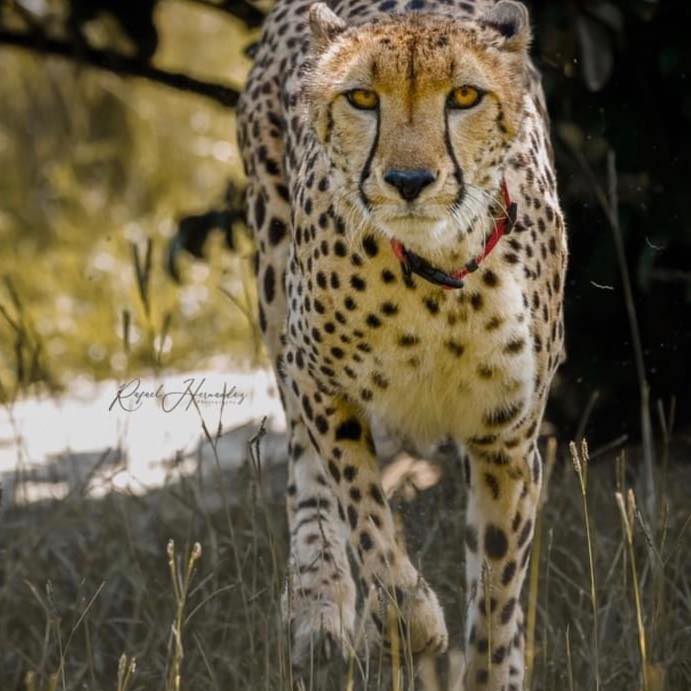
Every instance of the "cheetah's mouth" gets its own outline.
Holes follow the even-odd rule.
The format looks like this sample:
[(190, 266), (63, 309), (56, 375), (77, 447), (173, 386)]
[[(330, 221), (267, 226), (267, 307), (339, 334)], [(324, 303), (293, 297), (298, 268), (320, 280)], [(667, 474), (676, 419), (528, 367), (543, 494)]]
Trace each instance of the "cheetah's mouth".
[(516, 223), (517, 207), (516, 203), (511, 201), (505, 180), (502, 180), (501, 189), (504, 212), (496, 222), (495, 229), (487, 240), (486, 244), (482, 253), (465, 264), (463, 268), (451, 273), (447, 273), (405, 247), (399, 240), (391, 239), (391, 246), (395, 256), (401, 263), (403, 271), (406, 276), (416, 274), (433, 284), (442, 286), (448, 289), (459, 289), (464, 286), (463, 278), (478, 269), (480, 264), (491, 252), (498, 243), (502, 236), (509, 233)]

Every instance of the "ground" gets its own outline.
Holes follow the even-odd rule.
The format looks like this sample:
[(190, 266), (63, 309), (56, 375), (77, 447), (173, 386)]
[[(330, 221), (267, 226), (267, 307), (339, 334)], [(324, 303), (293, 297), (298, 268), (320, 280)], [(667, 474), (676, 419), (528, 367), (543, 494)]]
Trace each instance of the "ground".
[[(248, 451), (246, 463), (220, 476), (217, 464), (207, 454), (194, 474), (140, 497), (115, 493), (91, 500), (76, 491), (63, 500), (4, 510), (0, 565), (0, 688), (4, 690), (85, 689), (173, 690), (171, 633), (177, 607), (165, 549), (169, 539), (175, 540), (175, 555), (187, 555), (196, 541), (202, 546), (182, 615), (181, 689), (290, 689), (287, 643), (278, 608), (284, 581), (287, 545), (283, 495), (285, 464), (261, 458), (252, 462)], [(535, 612), (532, 689), (594, 689), (594, 644), (587, 540), (579, 482), (565, 447), (559, 448), (536, 540), (538, 586), (531, 588), (527, 612)], [(399, 464), (388, 471), (407, 469), (398, 498), (414, 562), (422, 564), (445, 609), (453, 651), (410, 684), (405, 653), (401, 658), (402, 676), (392, 680), (389, 666), (377, 658), (348, 667), (337, 661), (323, 673), (314, 672), (312, 689), (342, 689), (352, 675), (355, 689), (458, 689), (447, 683), (448, 668), (457, 669), (465, 599), (462, 582), (464, 489), (460, 467), (451, 458), (437, 481), (436, 466)], [(680, 691), (691, 687), (691, 524), (687, 489), (691, 480), (691, 467), (679, 462), (656, 474), (668, 507), (665, 531), (651, 530), (649, 542), (639, 521), (635, 521), (635, 562), (646, 639), (650, 690)], [(596, 641), (602, 690), (640, 689), (640, 658), (631, 566), (614, 494), (622, 478), (635, 487), (636, 449), (629, 449), (623, 472), (614, 454), (595, 454), (588, 471), (588, 508), (591, 521), (599, 635)], [(117, 686), (118, 661), (123, 653), (136, 659), (136, 672), (125, 685)], [(689, 458), (689, 439), (680, 437), (671, 449), (671, 458)]]

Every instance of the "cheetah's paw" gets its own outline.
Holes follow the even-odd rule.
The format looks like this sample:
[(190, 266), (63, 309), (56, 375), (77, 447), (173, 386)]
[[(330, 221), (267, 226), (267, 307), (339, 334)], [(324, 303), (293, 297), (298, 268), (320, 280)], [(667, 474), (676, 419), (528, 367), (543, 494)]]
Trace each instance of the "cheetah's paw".
[(413, 655), (419, 656), (426, 655), (435, 656), (444, 653), (448, 646), (448, 633), (443, 611), (435, 593), (423, 579), (419, 578), (415, 585), (405, 589), (398, 587), (390, 588), (374, 587), (370, 590), (369, 603), (370, 617), (376, 629), (376, 635), (387, 653), (391, 654), (394, 635), (398, 638), (398, 644), (401, 651), (409, 650)]
[(355, 617), (355, 598), (353, 589), (352, 596), (330, 598), (328, 593), (322, 593), (316, 599), (303, 596), (289, 598), (284, 592), (282, 606), (284, 618), (288, 623), (291, 637), (291, 661), (294, 668), (298, 670), (321, 666), (337, 656), (346, 658), (351, 654)]

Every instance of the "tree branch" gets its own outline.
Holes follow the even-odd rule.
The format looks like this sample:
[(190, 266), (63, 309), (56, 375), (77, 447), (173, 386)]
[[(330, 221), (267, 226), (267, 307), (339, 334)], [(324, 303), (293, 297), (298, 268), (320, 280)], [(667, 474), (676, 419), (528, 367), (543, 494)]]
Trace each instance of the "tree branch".
[(0, 46), (5, 45), (31, 51), (35, 53), (57, 56), (93, 67), (129, 77), (138, 77), (176, 89), (206, 97), (225, 107), (232, 108), (236, 106), (240, 93), (235, 89), (226, 85), (197, 79), (186, 74), (160, 69), (138, 59), (114, 51), (97, 49), (86, 46), (78, 48), (69, 42), (52, 38), (36, 32), (17, 32), (0, 27)]

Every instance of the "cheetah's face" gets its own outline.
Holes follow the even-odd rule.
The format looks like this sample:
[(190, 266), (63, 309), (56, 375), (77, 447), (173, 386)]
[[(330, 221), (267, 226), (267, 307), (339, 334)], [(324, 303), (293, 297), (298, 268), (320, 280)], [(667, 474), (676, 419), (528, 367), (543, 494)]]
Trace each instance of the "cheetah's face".
[(434, 256), (434, 251), (454, 247), (480, 218), (487, 217), (491, 199), (489, 192), (497, 189), (509, 146), (517, 133), (522, 117), (529, 31), (526, 11), (521, 4), (504, 0), (479, 21), (459, 21), (422, 15), (401, 17), (349, 29), (322, 3), (311, 8), (315, 61), (307, 87), (315, 130), (344, 177), (342, 193), (350, 206), (358, 209), (365, 224), (374, 224), (383, 233)]

